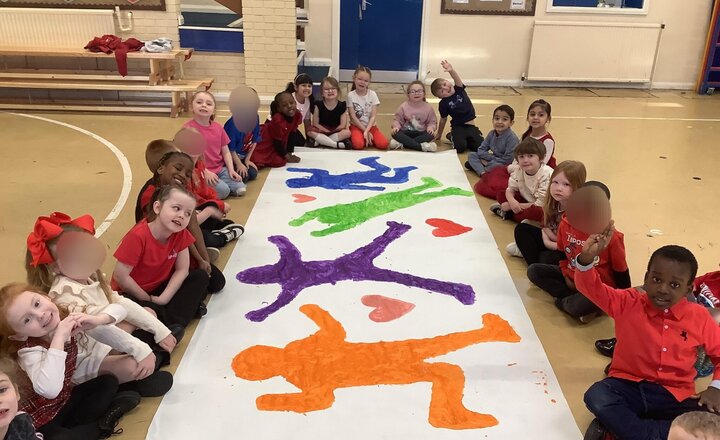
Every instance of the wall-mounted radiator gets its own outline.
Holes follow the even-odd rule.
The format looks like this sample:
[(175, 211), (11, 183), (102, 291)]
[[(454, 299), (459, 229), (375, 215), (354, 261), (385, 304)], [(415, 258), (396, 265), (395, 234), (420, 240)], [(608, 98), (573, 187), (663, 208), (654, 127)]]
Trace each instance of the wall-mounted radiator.
[(534, 27), (527, 79), (533, 81), (624, 82), (650, 82), (660, 44), (661, 31), (664, 25), (657, 24), (576, 22), (536, 21)]
[(0, 8), (0, 44), (5, 47), (32, 48), (83, 48), (93, 37), (116, 33), (114, 22), (114, 10), (50, 9)]

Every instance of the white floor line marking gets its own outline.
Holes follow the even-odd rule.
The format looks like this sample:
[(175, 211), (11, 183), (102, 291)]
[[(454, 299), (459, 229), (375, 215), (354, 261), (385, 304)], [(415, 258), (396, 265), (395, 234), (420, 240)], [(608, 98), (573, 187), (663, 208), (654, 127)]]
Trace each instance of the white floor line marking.
[(71, 124), (39, 116), (19, 113), (8, 113), (16, 116), (20, 116), (40, 120), (62, 126), (82, 133), (96, 140), (104, 145), (114, 154), (121, 166), (123, 174), (123, 184), (122, 189), (117, 201), (102, 223), (96, 227), (96, 237), (100, 237), (110, 226), (118, 216), (127, 201), (132, 185), (132, 173), (129, 162), (124, 154), (112, 143), (106, 139), (94, 133)]
[[(671, 121), (694, 122), (720, 122), (720, 118), (691, 118), (657, 117), (645, 117), (623, 116), (553, 116), (553, 119), (578, 119), (601, 120), (637, 120), (660, 121)], [(230, 110), (218, 110), (217, 113), (230, 115)], [(377, 116), (394, 116), (394, 113), (378, 113)], [(490, 115), (478, 114), (477, 113), (476, 118), (490, 118)], [(260, 111), (261, 114), (267, 114), (267, 111)], [(516, 122), (521, 119), (516, 118)]]

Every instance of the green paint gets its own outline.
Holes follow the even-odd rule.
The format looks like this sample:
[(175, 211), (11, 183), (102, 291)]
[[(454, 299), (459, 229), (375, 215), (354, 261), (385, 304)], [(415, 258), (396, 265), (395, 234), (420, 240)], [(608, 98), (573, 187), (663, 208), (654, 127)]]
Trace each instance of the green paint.
[(440, 187), (443, 185), (437, 180), (430, 177), (422, 177), (423, 184), (418, 186), (394, 192), (387, 192), (352, 203), (332, 205), (307, 212), (300, 217), (289, 222), (289, 226), (300, 226), (314, 219), (331, 226), (325, 229), (311, 232), (312, 236), (321, 237), (353, 228), (373, 218), (401, 209), (410, 207), (436, 198), (456, 195), (469, 197), (473, 195), (473, 192), (454, 187), (445, 188), (439, 191), (419, 193), (427, 189)]

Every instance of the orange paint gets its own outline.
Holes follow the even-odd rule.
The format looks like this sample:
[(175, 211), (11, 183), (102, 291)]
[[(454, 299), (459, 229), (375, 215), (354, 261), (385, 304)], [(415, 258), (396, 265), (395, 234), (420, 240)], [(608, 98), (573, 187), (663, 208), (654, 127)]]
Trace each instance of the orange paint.
[(399, 318), (410, 312), (415, 306), (415, 304), (391, 298), (381, 295), (366, 295), (361, 298), (361, 301), (364, 305), (375, 308), (369, 313), (369, 317), (372, 321), (379, 322), (388, 322)]
[(308, 195), (302, 194), (292, 194), (293, 198), (294, 198), (293, 202), (298, 203), (304, 203), (316, 200), (316, 197)]
[(477, 413), (466, 408), (462, 403), (465, 379), (463, 370), (457, 365), (441, 362), (426, 362), (426, 360), (482, 342), (520, 342), (520, 337), (506, 321), (494, 314), (483, 314), (483, 328), (422, 339), (360, 343), (346, 341), (345, 328), (326, 311), (316, 305), (308, 304), (300, 307), (300, 311), (316, 323), (320, 330), (308, 337), (291, 342), (283, 348), (259, 345), (251, 347), (236, 355), (232, 362), (232, 367), (237, 377), (255, 381), (281, 376), (299, 389), (298, 393), (261, 395), (256, 401), (257, 409), (268, 411), (291, 411), (301, 413), (326, 409), (333, 406), (335, 389), (361, 386), (410, 384), (420, 382), (432, 382), (428, 422), (434, 427), (454, 429), (475, 429), (497, 425), (498, 421), (491, 415)]

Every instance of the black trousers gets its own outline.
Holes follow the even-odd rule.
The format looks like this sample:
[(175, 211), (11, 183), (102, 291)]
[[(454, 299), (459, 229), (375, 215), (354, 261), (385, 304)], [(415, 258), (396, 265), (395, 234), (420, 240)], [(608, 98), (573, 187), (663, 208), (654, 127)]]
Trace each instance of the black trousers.
[(527, 275), (530, 281), (554, 297), (558, 299), (558, 305), (563, 311), (576, 318), (601, 311), (598, 307), (581, 293), (567, 286), (563, 275), (559, 266), (555, 265), (538, 263), (528, 266)]
[(394, 139), (403, 145), (404, 147), (419, 151), (422, 151), (421, 143), (434, 141), (434, 136), (429, 134), (427, 131), (403, 130), (399, 130), (396, 134), (392, 135), (393, 139)]
[(44, 435), (45, 440), (96, 440), (99, 434), (98, 421), (107, 411), (118, 390), (118, 379), (111, 375), (102, 375), (74, 387), (73, 388), (69, 400), (56, 416), (48, 423), (36, 429)]
[(467, 150), (476, 151), (482, 143), (484, 139), (481, 133), (477, 126), (466, 124), (456, 126), (452, 126), (451, 131), (453, 146), (456, 149), (457, 153), (462, 153)]
[(539, 263), (558, 265), (561, 260), (566, 259), (563, 252), (547, 249), (542, 239), (542, 232), (541, 228), (528, 224), (521, 223), (516, 225), (514, 232), (515, 242), (523, 257), (528, 265)]
[[(164, 305), (155, 304), (148, 301), (141, 301), (129, 295), (127, 296), (142, 306), (150, 308), (156, 313), (159, 320), (167, 326), (174, 325), (179, 325), (186, 327), (191, 320), (195, 318), (199, 306), (207, 296), (210, 280), (207, 273), (201, 269), (192, 269), (178, 290), (170, 301)], [(148, 294), (152, 296), (157, 296), (161, 295), (167, 285), (167, 280)]]

